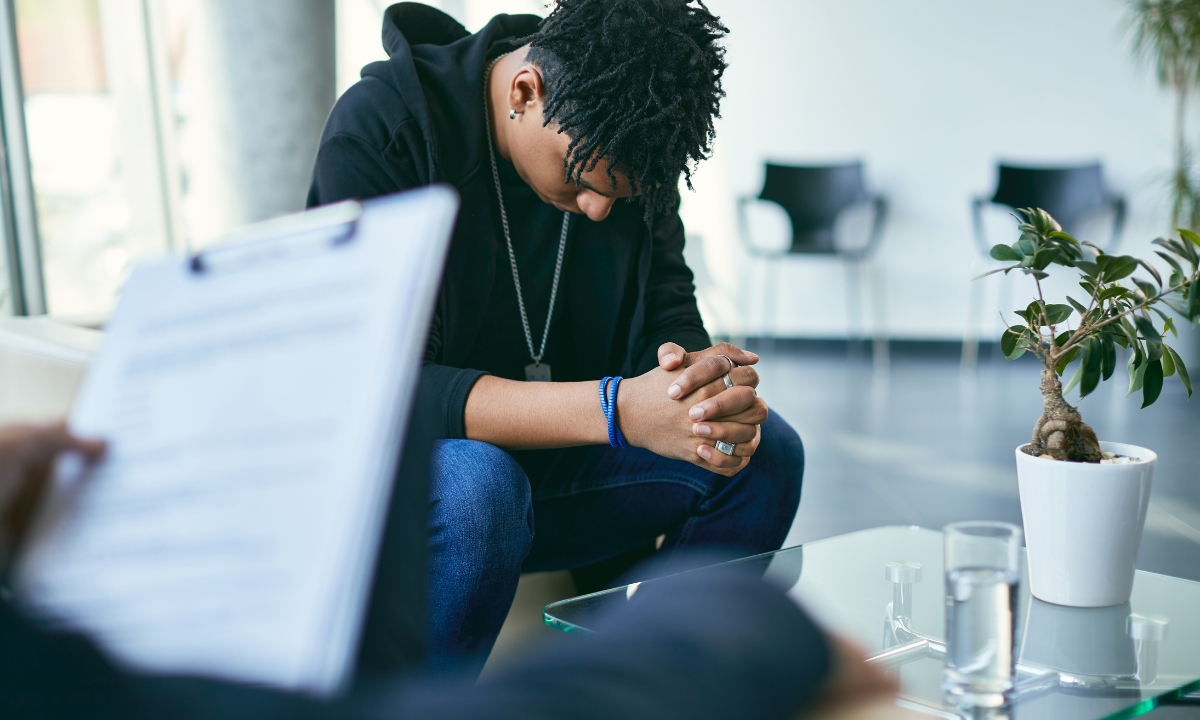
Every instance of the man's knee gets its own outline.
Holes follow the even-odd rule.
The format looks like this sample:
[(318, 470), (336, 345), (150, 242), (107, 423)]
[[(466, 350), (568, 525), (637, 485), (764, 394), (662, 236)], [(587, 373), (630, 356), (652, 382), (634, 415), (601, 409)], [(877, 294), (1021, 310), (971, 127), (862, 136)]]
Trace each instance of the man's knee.
[(757, 463), (774, 482), (776, 495), (779, 502), (794, 509), (799, 503), (805, 460), (804, 448), (799, 434), (781, 417), (772, 410), (768, 419), (761, 427), (761, 439), (759, 447), (750, 464)]
[(447, 440), (435, 444), (432, 464), (430, 516), (431, 530), (434, 535), (443, 537), (458, 552), (479, 552), (503, 563), (519, 566), (529, 551), (533, 533), (532, 501), (528, 478), (517, 462), (503, 450), (490, 444), (471, 440)]

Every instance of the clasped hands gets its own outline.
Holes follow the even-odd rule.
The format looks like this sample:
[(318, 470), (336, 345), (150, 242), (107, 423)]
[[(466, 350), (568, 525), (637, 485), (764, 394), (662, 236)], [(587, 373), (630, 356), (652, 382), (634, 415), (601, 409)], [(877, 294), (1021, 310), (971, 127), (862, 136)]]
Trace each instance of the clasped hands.
[[(758, 447), (761, 435), (759, 426), (768, 418), (767, 404), (755, 394), (760, 378), (752, 366), (759, 357), (725, 342), (691, 354), (675, 343), (664, 343), (658, 350), (659, 367), (640, 376), (623, 380), (618, 398), (618, 412), (622, 431), (632, 444), (648, 449), (662, 456), (687, 461), (726, 476), (734, 475), (747, 465)], [(735, 445), (734, 454), (728, 457), (716, 450), (715, 445), (719, 439)], [(726, 388), (723, 377), (728, 372), (734, 387)]]

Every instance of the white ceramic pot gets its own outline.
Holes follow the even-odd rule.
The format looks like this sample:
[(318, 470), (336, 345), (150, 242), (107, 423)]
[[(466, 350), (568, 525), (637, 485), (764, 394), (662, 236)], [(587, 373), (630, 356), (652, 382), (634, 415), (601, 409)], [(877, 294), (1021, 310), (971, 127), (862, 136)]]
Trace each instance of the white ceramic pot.
[(1148, 449), (1119, 443), (1101, 442), (1101, 450), (1138, 459), (1131, 464), (1099, 464), (1066, 462), (1033, 457), (1016, 448), (1018, 480), (1026, 541), (1031, 594), (1046, 602), (1075, 607), (1104, 607), (1126, 603), (1131, 596), (1135, 562), (1145, 521), (1157, 455)]

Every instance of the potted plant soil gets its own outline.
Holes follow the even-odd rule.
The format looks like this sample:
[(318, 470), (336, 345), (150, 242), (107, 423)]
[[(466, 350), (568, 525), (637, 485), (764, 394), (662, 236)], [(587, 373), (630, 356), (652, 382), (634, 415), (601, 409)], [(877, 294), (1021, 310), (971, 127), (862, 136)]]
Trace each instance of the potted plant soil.
[[(1031, 593), (1049, 603), (1078, 607), (1099, 607), (1123, 604), (1131, 595), (1135, 562), (1146, 515), (1157, 454), (1147, 448), (1101, 440), (1063, 396), (1077, 386), (1083, 398), (1115, 373), (1119, 346), (1128, 355), (1129, 393), (1142, 392), (1142, 408), (1158, 400), (1166, 377), (1177, 376), (1191, 397), (1192, 387), (1186, 368), (1178, 353), (1165, 342), (1177, 329), (1169, 311), (1193, 322), (1200, 317), (1200, 291), (1193, 291), (1200, 271), (1200, 235), (1180, 229), (1181, 239), (1156, 238), (1156, 255), (1171, 269), (1167, 281), (1151, 263), (1129, 256), (1107, 255), (1097, 247), (1074, 239), (1043, 209), (1020, 210), (1020, 239), (1014, 244), (993, 246), (991, 257), (1011, 264), (991, 272), (1022, 272), (1034, 278), (1037, 295), (1029, 305), (1015, 313), (1024, 322), (1007, 327), (1001, 338), (1001, 348), (1009, 361), (1030, 352), (1043, 364), (1040, 387), (1045, 409), (1034, 425), (1031, 442), (1016, 448), (1019, 489), (1027, 545)], [(1043, 283), (1052, 265), (1078, 272), (1081, 301), (1067, 295), (1065, 303), (1050, 303), (1043, 295)], [(1060, 378), (1073, 362), (1076, 367), (1065, 388)]]

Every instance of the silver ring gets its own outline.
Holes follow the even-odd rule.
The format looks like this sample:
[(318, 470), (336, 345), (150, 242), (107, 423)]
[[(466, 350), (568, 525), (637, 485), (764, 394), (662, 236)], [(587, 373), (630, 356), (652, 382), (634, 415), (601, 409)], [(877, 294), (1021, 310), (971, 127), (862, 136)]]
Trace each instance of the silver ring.
[(739, 366), (731, 360), (728, 356), (724, 355), (719, 355), (716, 357), (720, 357), (726, 359), (730, 366), (730, 371)]
[(726, 389), (730, 389), (734, 387), (734, 384), (729, 374), (727, 373), (722, 376)]
[(733, 456), (736, 445), (723, 441), (719, 440), (714, 444), (717, 451), (727, 456)]

